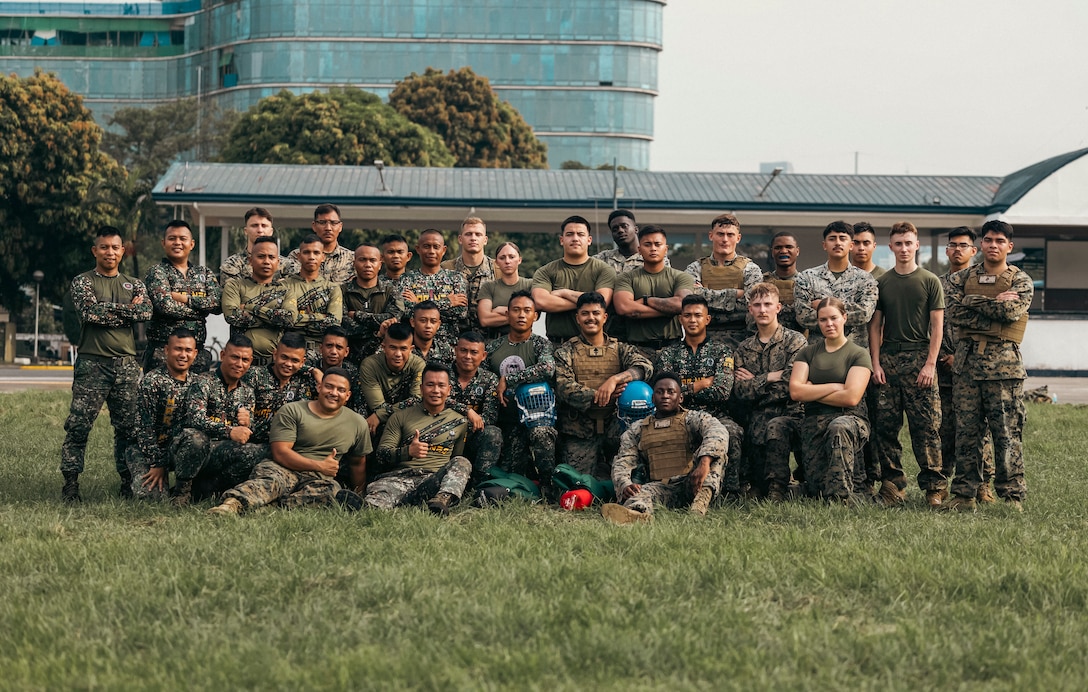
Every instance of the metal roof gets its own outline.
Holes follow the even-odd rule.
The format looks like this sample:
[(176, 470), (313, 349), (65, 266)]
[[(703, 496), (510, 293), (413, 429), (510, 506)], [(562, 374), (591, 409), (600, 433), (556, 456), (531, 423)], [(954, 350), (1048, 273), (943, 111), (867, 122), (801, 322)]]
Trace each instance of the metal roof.
[(772, 176), (766, 174), (618, 171), (568, 170), (489, 169), (385, 167), (384, 184), (375, 167), (199, 163), (175, 163), (157, 183), (152, 195), (159, 204), (215, 203), (315, 205), (324, 202), (354, 206), (384, 206), (441, 207), (473, 205), (500, 208), (583, 207), (588, 200), (611, 201), (618, 187), (620, 205), (642, 209), (701, 210), (709, 207), (740, 210), (848, 212), (859, 211), (909, 213), (982, 214), (990, 212), (1003, 178), (992, 176), (905, 176), (781, 174), (759, 195)]
[(1053, 157), (1024, 168), (1005, 177), (1002, 182), (994, 197), (993, 202), (996, 211), (1004, 212), (1019, 201), (1033, 188), (1058, 170), (1088, 154), (1088, 148), (1086, 148)]

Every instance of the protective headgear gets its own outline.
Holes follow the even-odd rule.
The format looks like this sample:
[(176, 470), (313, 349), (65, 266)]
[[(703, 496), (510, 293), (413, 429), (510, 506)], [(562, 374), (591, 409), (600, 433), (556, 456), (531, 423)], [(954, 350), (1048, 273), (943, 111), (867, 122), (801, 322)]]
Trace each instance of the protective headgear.
[(654, 413), (655, 407), (653, 403), (651, 386), (642, 381), (633, 381), (628, 383), (617, 402), (617, 415), (620, 421), (624, 423), (624, 429), (628, 428), (634, 423)]
[(516, 390), (515, 395), (516, 402), (520, 412), (520, 422), (528, 428), (533, 428), (545, 426), (554, 426), (556, 421), (555, 393), (547, 382), (521, 384)]

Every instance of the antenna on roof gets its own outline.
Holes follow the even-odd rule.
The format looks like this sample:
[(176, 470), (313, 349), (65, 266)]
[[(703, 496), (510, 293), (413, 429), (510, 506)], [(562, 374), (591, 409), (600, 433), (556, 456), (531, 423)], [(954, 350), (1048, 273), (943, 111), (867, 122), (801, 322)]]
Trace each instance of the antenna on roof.
[(384, 160), (376, 159), (373, 164), (379, 175), (381, 187), (377, 192), (381, 194), (390, 194), (392, 193), (391, 189), (387, 186), (384, 176)]
[(772, 172), (770, 178), (763, 187), (758, 194), (756, 198), (762, 198), (766, 191), (775, 180), (784, 170), (782, 166), (776, 166)]

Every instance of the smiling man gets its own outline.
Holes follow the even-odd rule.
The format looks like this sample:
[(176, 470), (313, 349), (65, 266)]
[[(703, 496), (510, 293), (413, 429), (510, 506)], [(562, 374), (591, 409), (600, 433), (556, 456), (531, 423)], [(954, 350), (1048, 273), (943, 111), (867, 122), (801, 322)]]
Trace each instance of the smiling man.
[(149, 372), (163, 363), (163, 351), (168, 337), (175, 329), (182, 328), (194, 333), (198, 347), (197, 360), (193, 367), (194, 372), (205, 372), (210, 366), (211, 358), (204, 349), (207, 333), (205, 321), (208, 315), (220, 313), (221, 289), (215, 275), (205, 267), (190, 265), (189, 260), (194, 243), (190, 225), (182, 220), (174, 220), (167, 224), (161, 242), (165, 257), (147, 273), (145, 281), (153, 307), (153, 314), (147, 329), (147, 343), (143, 365), (144, 372)]
[[(372, 451), (372, 442), (364, 419), (345, 405), (351, 395), (351, 378), (343, 369), (331, 368), (324, 376), (316, 400), (294, 402), (286, 405), (273, 417), (270, 437), (271, 459), (265, 459), (256, 466), (250, 479), (227, 491), (222, 504), (209, 510), (211, 515), (232, 516), (273, 503), (288, 509), (310, 506), (328, 506), (335, 502), (349, 510), (358, 510), (362, 505), (361, 493), (365, 484), (366, 458)], [(343, 466), (351, 480), (352, 490), (344, 489), (335, 478)]]
[(79, 356), (74, 367), (70, 413), (64, 425), (66, 435), (61, 449), (62, 499), (68, 502), (80, 501), (78, 477), (83, 471), (86, 445), (91, 430), (103, 404), (108, 406), (114, 433), (114, 467), (121, 479), (121, 497), (131, 497), (131, 477), (126, 461), (128, 447), (135, 443), (136, 391), (141, 369), (135, 357), (134, 323), (151, 319), (153, 307), (144, 284), (137, 279), (120, 273), (119, 267), (125, 251), (120, 231), (108, 225), (98, 229), (91, 251), (95, 259), (95, 269), (76, 276), (71, 285), (71, 296), (80, 320)]
[(255, 403), (251, 418), (252, 442), (267, 443), (272, 416), (286, 403), (299, 400), (312, 400), (317, 396), (318, 372), (306, 364), (306, 342), (298, 333), (285, 333), (273, 352), (271, 365), (250, 368), (242, 381), (254, 390)]
[(797, 239), (790, 231), (779, 231), (772, 236), (770, 254), (775, 267), (763, 274), (763, 281), (775, 285), (778, 291), (781, 310), (778, 315), (778, 322), (786, 328), (803, 333), (804, 329), (797, 323), (794, 308), (794, 284), (798, 271), (796, 266), (800, 251)]

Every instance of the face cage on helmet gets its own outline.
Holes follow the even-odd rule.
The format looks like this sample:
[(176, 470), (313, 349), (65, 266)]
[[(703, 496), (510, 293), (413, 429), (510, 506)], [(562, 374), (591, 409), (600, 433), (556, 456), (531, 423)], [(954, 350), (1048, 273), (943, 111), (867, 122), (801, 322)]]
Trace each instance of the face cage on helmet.
[(534, 385), (519, 390), (515, 397), (520, 413), (520, 422), (529, 429), (546, 426), (554, 428), (556, 421), (555, 393), (548, 387), (544, 385)]
[(620, 408), (616, 415), (624, 426), (624, 430), (628, 429), (634, 424), (648, 416), (654, 414), (656, 408), (651, 404), (645, 403), (638, 401), (633, 405)]

